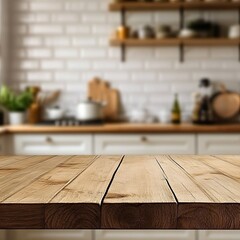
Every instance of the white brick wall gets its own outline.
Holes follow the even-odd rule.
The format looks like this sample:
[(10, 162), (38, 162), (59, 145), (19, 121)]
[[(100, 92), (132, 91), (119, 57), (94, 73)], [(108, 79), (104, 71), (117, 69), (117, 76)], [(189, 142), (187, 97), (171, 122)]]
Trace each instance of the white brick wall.
[[(59, 103), (64, 106), (74, 105), (80, 99), (84, 99), (86, 92), (86, 84), (91, 78), (98, 76), (109, 81), (122, 92), (122, 102), (127, 111), (138, 105), (148, 106), (153, 111), (170, 106), (172, 102), (173, 92), (180, 92), (181, 100), (184, 109), (188, 110), (191, 105), (191, 93), (196, 89), (198, 81), (201, 77), (210, 76), (214, 81), (222, 80), (232, 89), (240, 91), (240, 64), (238, 60), (238, 48), (190, 48), (186, 48), (185, 53), (186, 60), (184, 64), (179, 63), (179, 52), (177, 47), (155, 48), (129, 48), (127, 52), (127, 63), (120, 62), (120, 49), (109, 46), (108, 41), (110, 35), (120, 22), (120, 14), (107, 12), (109, 0), (8, 0), (10, 4), (10, 59), (8, 80), (15, 86), (23, 88), (30, 84), (39, 84), (43, 89), (51, 90), (58, 88), (64, 91)], [(145, 13), (127, 13), (127, 21), (131, 26), (138, 27), (144, 24), (151, 24), (155, 26), (169, 23), (175, 28), (179, 26), (177, 12), (155, 13), (147, 12)], [(237, 13), (229, 12), (207, 13), (202, 13), (206, 18), (219, 20), (226, 26), (237, 22)], [(189, 20), (201, 16), (200, 12), (188, 12), (186, 18)]]

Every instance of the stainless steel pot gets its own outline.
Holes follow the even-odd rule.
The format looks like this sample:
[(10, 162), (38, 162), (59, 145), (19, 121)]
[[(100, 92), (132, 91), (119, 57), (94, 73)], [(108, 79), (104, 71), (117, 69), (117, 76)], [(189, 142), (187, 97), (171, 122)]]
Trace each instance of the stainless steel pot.
[(103, 113), (103, 109), (104, 105), (103, 103), (95, 102), (91, 100), (86, 100), (88, 101), (81, 102), (78, 104), (77, 109), (76, 116), (77, 120), (82, 121), (95, 121), (102, 120), (104, 116)]

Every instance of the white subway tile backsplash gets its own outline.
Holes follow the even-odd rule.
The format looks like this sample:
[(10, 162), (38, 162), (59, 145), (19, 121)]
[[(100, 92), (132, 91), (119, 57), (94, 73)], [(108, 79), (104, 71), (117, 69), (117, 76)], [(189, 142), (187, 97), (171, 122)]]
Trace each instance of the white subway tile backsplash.
[(32, 81), (39, 81), (37, 82), (46, 81), (50, 81), (52, 80), (52, 76), (50, 72), (36, 71), (37, 72), (29, 71), (28, 71), (26, 75), (26, 79), (31, 82)]
[(86, 49), (81, 49), (81, 56), (84, 58), (91, 58), (93, 59), (102, 58), (104, 59), (107, 55), (107, 49), (91, 48), (84, 48)]
[(28, 49), (27, 52), (27, 56), (30, 58), (47, 58), (51, 57), (51, 53), (50, 49), (40, 48), (34, 48), (32, 49)]
[[(215, 81), (223, 81), (229, 89), (240, 91), (240, 69), (238, 59), (238, 47), (184, 47), (185, 63), (180, 63), (179, 47), (126, 47), (126, 62), (121, 62), (121, 48), (109, 46), (109, 38), (121, 23), (121, 14), (108, 11), (109, 0), (11, 0), (10, 9), (11, 13), (10, 30), (10, 51), (9, 80), (14, 87), (18, 86), (22, 88), (28, 85), (38, 84), (44, 89), (50, 90), (61, 89), (63, 93), (59, 104), (65, 107), (85, 98), (87, 89), (87, 81), (95, 77), (99, 77), (109, 81), (113, 87), (117, 88), (122, 92), (121, 100), (124, 105), (123, 109), (127, 111), (137, 107), (149, 107), (152, 111), (171, 107), (173, 100), (174, 92), (178, 92), (183, 109), (187, 111), (192, 108), (192, 92), (197, 90), (199, 80), (205, 76)], [(169, 24), (174, 30), (179, 28), (179, 13), (174, 11), (164, 12), (155, 12), (135, 13), (127, 12), (127, 24), (135, 29), (147, 24), (157, 27), (164, 24)], [(224, 25), (223, 34), (227, 32), (228, 27), (238, 21), (237, 12), (206, 12), (192, 11), (186, 13), (186, 23), (193, 19), (204, 17), (211, 20), (215, 20)]]
[(43, 60), (41, 63), (41, 69), (44, 70), (55, 70), (62, 69), (64, 66), (64, 62), (59, 60)]
[(80, 72), (76, 72), (70, 71), (72, 72), (62, 71), (58, 71), (56, 72), (55, 72), (54, 76), (54, 80), (59, 81), (68, 82), (73, 81), (77, 81), (81, 79), (80, 76)]
[(34, 1), (30, 1), (29, 6), (30, 4), (30, 11), (34, 11), (39, 12), (44, 11), (46, 12), (59, 11), (63, 9), (62, 2), (63, 1), (59, 1), (53, 0), (54, 1), (42, 0), (36, 0)]
[(78, 49), (70, 48), (66, 49), (68, 48), (57, 48), (59, 49), (55, 49), (54, 54), (55, 57), (58, 58), (67, 58), (65, 59), (72, 58), (77, 58), (79, 54), (78, 53)]
[(29, 33), (32, 34), (46, 34), (50, 35), (59, 34), (63, 34), (63, 26), (61, 25), (46, 25), (42, 24), (44, 25), (34, 24), (36, 25), (31, 24), (29, 27)]

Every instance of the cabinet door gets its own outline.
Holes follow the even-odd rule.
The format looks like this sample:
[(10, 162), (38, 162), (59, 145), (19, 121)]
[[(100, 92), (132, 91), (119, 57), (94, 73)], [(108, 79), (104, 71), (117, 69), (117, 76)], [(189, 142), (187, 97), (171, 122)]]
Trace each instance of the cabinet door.
[(57, 134), (47, 135), (42, 134), (34, 135), (16, 134), (13, 138), (14, 154), (21, 155), (81, 155), (92, 154), (92, 135), (61, 135)]
[(108, 135), (95, 135), (94, 140), (95, 150), (95, 154), (195, 154), (195, 135), (191, 134), (172, 134), (150, 135), (142, 135), (138, 134), (128, 135), (121, 134), (115, 135), (110, 134)]
[(236, 155), (240, 154), (240, 134), (200, 134), (202, 135), (198, 135), (198, 154), (223, 154), (228, 154), (232, 155), (236, 154)]
[(159, 230), (153, 231), (128, 231), (98, 230), (100, 231), (96, 231), (96, 233), (95, 240), (147, 240), (195, 240), (196, 238), (196, 231), (182, 231), (176, 230), (168, 231), (170, 230), (158, 231)]
[(199, 240), (239, 240), (240, 238), (240, 231), (199, 231)]
[(10, 230), (8, 234), (8, 239), (6, 240), (92, 240), (92, 231), (81, 230), (77, 231), (67, 230)]

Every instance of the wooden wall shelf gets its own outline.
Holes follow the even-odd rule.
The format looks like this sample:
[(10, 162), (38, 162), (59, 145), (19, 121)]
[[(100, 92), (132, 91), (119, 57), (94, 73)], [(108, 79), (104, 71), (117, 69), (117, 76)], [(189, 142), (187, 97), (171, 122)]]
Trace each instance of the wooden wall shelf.
[(238, 46), (240, 43), (240, 39), (217, 38), (191, 39), (190, 39), (168, 38), (170, 39), (143, 39), (145, 40), (137, 39), (127, 39), (123, 40), (115, 39), (111, 39), (110, 42), (111, 46), (123, 46), (121, 45), (136, 47), (147, 46), (151, 47), (160, 46), (180, 46), (181, 44), (187, 46)]
[(119, 11), (123, 10), (132, 11), (141, 11), (158, 10), (156, 11), (163, 10), (176, 10), (180, 9), (193, 10), (232, 10), (240, 8), (240, 3), (229, 2), (223, 3), (207, 3), (203, 2), (195, 3), (158, 3), (152, 2), (154, 3), (134, 2), (127, 2), (125, 3), (114, 3), (110, 4), (109, 9), (111, 11)]
[[(240, 2), (236, 2), (216, 3), (213, 2), (209, 3), (204, 2), (190, 3), (185, 2), (177, 3), (170, 3), (148, 2), (124, 2), (120, 3), (113, 3), (109, 5), (109, 11), (117, 11), (121, 13), (121, 26), (127, 26), (126, 19), (126, 11), (163, 11), (170, 10), (179, 11), (179, 29), (183, 29), (185, 25), (185, 11), (192, 10), (207, 10), (211, 11), (220, 10), (232, 10), (238, 12), (238, 22), (240, 25)], [(147, 40), (131, 39), (127, 39), (122, 41), (117, 39), (110, 40), (110, 44), (113, 46), (120, 46), (122, 54), (122, 61), (125, 61), (125, 57), (126, 47), (129, 46), (179, 46), (180, 57), (180, 61), (183, 62), (184, 60), (184, 47), (187, 46), (238, 46), (239, 56), (239, 62), (240, 60), (240, 39), (216, 38), (208, 38), (204, 39), (151, 39)]]

